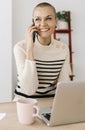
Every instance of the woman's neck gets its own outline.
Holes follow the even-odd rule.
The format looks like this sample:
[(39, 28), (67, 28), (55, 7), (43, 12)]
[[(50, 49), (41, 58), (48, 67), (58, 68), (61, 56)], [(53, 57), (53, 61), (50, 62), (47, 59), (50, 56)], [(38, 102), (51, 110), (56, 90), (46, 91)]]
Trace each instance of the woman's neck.
[(47, 38), (41, 38), (39, 37), (37, 38), (40, 44), (45, 45), (45, 46), (50, 45), (51, 41), (51, 37)]

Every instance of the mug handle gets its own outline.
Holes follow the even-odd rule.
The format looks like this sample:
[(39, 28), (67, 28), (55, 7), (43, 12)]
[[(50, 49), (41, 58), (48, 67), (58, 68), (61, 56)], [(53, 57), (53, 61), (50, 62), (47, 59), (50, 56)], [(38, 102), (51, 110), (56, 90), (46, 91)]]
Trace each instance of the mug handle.
[(39, 112), (39, 108), (37, 106), (33, 106), (33, 107), (36, 111), (37, 112), (33, 114), (33, 118), (34, 117), (38, 116)]

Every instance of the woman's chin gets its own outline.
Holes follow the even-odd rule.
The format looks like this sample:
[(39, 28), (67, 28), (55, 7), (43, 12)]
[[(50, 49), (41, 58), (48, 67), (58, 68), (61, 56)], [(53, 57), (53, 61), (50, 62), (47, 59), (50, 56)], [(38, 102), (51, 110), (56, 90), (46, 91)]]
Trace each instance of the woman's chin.
[(52, 35), (43, 34), (41, 35), (40, 36), (40, 37), (45, 39), (50, 37)]

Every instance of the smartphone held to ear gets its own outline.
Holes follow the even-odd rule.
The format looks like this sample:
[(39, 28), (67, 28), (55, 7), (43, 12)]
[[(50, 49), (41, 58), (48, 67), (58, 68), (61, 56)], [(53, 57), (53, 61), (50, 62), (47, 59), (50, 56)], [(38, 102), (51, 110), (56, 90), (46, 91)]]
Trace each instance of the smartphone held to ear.
[(33, 42), (35, 42), (35, 36), (36, 38), (37, 33), (35, 30), (33, 33)]
[[(35, 31), (33, 33), (33, 42), (35, 42), (35, 37), (36, 37), (38, 33), (39, 32)], [(32, 21), (35, 26), (34, 20), (33, 18)]]

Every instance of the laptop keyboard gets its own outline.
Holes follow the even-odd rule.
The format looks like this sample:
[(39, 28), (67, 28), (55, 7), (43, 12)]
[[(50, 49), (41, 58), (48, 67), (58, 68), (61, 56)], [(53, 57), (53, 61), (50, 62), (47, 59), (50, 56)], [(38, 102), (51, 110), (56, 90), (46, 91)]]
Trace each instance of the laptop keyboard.
[(51, 113), (43, 113), (42, 115), (48, 120), (50, 120)]

